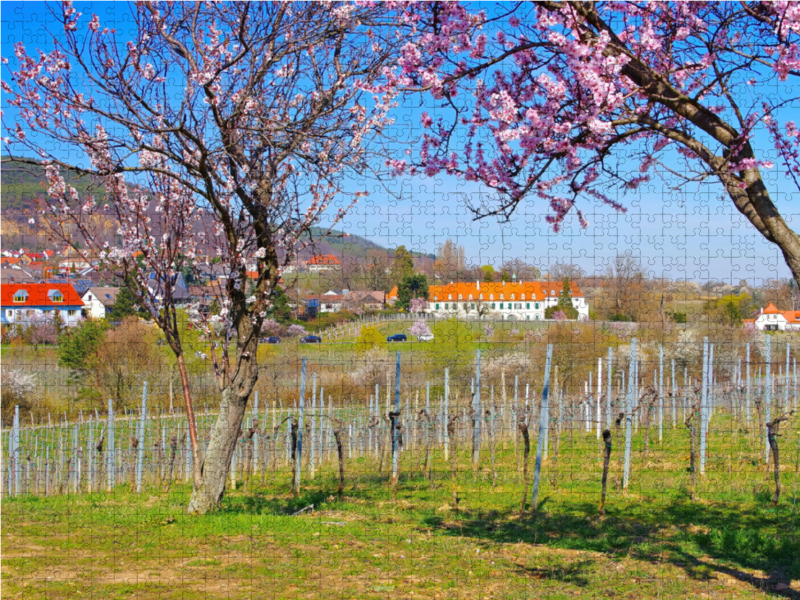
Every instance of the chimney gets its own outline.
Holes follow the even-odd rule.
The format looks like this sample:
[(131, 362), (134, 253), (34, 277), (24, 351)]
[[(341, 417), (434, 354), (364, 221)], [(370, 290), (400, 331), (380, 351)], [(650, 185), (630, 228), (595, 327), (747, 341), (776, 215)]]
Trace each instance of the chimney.
[(502, 281), (502, 285), (504, 286), (505, 285), (505, 281)]
[(478, 279), (476, 282), (477, 290), (481, 289), (480, 288), (480, 282)]

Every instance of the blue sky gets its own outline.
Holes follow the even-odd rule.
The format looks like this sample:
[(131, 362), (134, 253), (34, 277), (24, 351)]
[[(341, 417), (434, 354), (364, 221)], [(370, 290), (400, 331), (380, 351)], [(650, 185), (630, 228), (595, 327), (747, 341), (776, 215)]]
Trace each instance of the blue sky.
[[(520, 258), (545, 270), (555, 262), (573, 262), (589, 273), (601, 272), (617, 253), (629, 252), (638, 257), (651, 276), (673, 279), (720, 280), (736, 283), (742, 278), (757, 284), (766, 279), (789, 277), (789, 272), (776, 248), (764, 241), (737, 211), (717, 186), (685, 188), (678, 194), (657, 180), (619, 199), (629, 210), (623, 214), (583, 199), (581, 207), (591, 224), (586, 231), (578, 226), (576, 219), (568, 218), (561, 232), (555, 235), (544, 220), (549, 208), (541, 201), (531, 200), (523, 202), (510, 222), (502, 224), (493, 218), (474, 221), (464, 205), (464, 198), (477, 199), (485, 192), (479, 185), (443, 175), (435, 178), (405, 178), (387, 183), (401, 201), (377, 188), (352, 209), (341, 228), (391, 248), (401, 244), (411, 249), (432, 253), (448, 237), (466, 248), (467, 263), (500, 265), (507, 259)], [(47, 43), (42, 33), (49, 15), (43, 3), (3, 2), (0, 6), (2, 13), (2, 55), (12, 56), (14, 42), (23, 41), (30, 52), (38, 47), (46, 49)], [(768, 188), (790, 226), (800, 224), (795, 205), (798, 192), (788, 180), (779, 175), (777, 167), (766, 174)], [(76, 7), (89, 17), (97, 12), (103, 25), (126, 31), (128, 4), (76, 3)], [(436, 111), (434, 105), (420, 107), (418, 101), (402, 103), (395, 116), (399, 126), (415, 132), (422, 110)], [(765, 150), (769, 141), (756, 138), (755, 145)], [(793, 107), (781, 113), (781, 120), (792, 118)], [(761, 158), (776, 158), (766, 151)], [(3, 104), (6, 118), (13, 116)]]

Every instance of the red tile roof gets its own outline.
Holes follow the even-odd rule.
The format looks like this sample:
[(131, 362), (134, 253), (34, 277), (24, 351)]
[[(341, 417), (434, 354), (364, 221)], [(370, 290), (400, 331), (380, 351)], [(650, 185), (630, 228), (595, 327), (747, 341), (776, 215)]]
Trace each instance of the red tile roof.
[[(547, 297), (558, 297), (564, 285), (560, 282), (498, 282), (453, 282), (448, 284), (429, 286), (428, 301), (463, 300), (533, 300), (540, 301)], [(571, 290), (573, 297), (583, 297), (582, 293), (576, 284), (571, 282)], [(397, 285), (388, 294), (387, 299), (397, 299)]]
[[(0, 287), (0, 305), (10, 308), (15, 307), (48, 307), (71, 306), (83, 306), (84, 303), (71, 284), (61, 284), (40, 283), (36, 284), (5, 284)], [(25, 302), (15, 302), (14, 298), (20, 290), (28, 293)], [(63, 302), (56, 302), (51, 299), (52, 291), (59, 291), (63, 297)]]
[(763, 314), (781, 314), (781, 311), (778, 310), (773, 303), (769, 303), (767, 307), (763, 310)]
[(341, 262), (336, 256), (328, 254), (329, 255), (315, 255), (311, 257), (307, 264), (312, 266), (317, 265), (340, 265)]

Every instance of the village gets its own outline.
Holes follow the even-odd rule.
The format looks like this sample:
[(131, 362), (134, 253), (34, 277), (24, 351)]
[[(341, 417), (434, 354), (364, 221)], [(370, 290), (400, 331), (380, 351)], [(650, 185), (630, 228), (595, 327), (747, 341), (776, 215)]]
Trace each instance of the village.
[[(499, 271), (488, 265), (468, 268), (463, 263), (463, 247), (460, 252), (448, 241), (438, 257), (412, 257), (404, 248), (370, 257), (337, 256), (333, 254), (311, 254), (307, 260), (296, 259), (282, 269), (280, 294), (285, 310), (284, 318), (313, 325), (321, 316), (325, 325), (361, 315), (410, 311), (436, 319), (456, 318), (466, 320), (551, 321), (558, 305), (573, 307), (554, 319), (622, 321), (645, 321), (664, 317), (677, 323), (687, 322), (687, 311), (663, 311), (663, 296), (668, 304), (699, 305), (698, 318), (769, 331), (800, 331), (800, 311), (793, 310), (797, 302), (792, 282), (774, 282), (758, 290), (741, 283), (738, 289), (724, 283), (702, 288), (696, 283), (647, 281), (641, 273), (609, 272), (602, 276), (588, 276), (573, 265), (554, 264), (553, 274), (534, 280), (518, 280), (514, 267), (526, 274), (540, 275), (539, 268), (529, 267), (518, 258)], [(87, 319), (117, 321), (125, 314), (113, 310), (124, 287), (113, 273), (102, 270), (100, 259), (79, 255), (74, 249), (32, 251), (22, 248), (17, 251), (3, 251), (0, 261), (2, 272), (2, 325), (4, 338), (22, 333), (25, 328), (40, 326), (49, 319), (57, 319), (61, 327), (72, 327)], [(211, 264), (178, 275), (170, 291), (173, 302), (195, 316), (206, 315), (223, 299), (227, 277), (221, 265)], [(410, 293), (425, 300), (424, 304), (415, 303), (413, 310), (408, 301), (398, 304), (398, 291), (408, 277), (424, 279), (424, 287)], [(350, 289), (341, 286), (359, 282), (359, 272), (379, 284), (374, 289)], [(157, 305), (163, 299), (163, 285), (152, 276), (148, 291)], [(252, 282), (258, 276), (255, 260), (246, 272)], [(661, 314), (654, 314), (652, 303), (657, 300), (662, 304)], [(565, 279), (570, 288), (566, 305), (563, 292)], [(442, 276), (456, 278), (442, 282)], [(375, 278), (374, 270), (384, 271)]]

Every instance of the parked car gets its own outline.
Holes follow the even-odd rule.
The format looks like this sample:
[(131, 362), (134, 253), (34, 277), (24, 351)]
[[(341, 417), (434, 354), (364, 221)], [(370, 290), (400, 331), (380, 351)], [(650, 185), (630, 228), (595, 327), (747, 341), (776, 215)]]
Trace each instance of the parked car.
[(277, 344), (281, 343), (281, 339), (276, 336), (272, 336), (266, 339), (267, 343), (272, 344)]
[(309, 335), (300, 339), (301, 344), (302, 343), (321, 343), (322, 339), (318, 336), (313, 335)]
[(421, 335), (417, 336), (418, 340), (419, 341), (424, 342), (431, 341), (435, 340), (433, 334), (427, 334), (425, 335)]
[(390, 342), (396, 342), (407, 341), (407, 336), (404, 334), (397, 334), (387, 337), (387, 341)]

